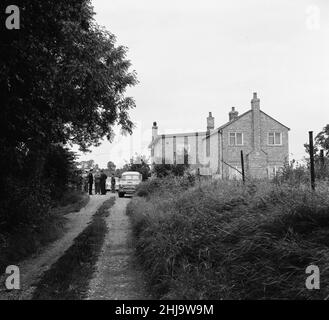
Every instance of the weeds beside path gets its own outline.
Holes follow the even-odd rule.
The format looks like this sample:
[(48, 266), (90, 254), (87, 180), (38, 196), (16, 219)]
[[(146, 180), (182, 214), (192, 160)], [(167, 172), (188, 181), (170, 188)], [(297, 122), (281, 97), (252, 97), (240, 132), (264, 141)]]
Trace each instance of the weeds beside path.
[[(144, 196), (134, 198), (129, 204), (127, 211), (131, 218), (135, 239), (135, 245), (139, 261), (148, 280), (148, 288), (156, 298), (165, 299), (327, 299), (329, 295), (329, 185), (327, 181), (318, 181), (316, 192), (310, 191), (308, 185), (277, 184), (267, 181), (243, 185), (238, 181), (225, 181), (215, 180), (193, 186), (184, 178), (175, 178), (169, 177), (165, 179), (154, 179), (140, 184), (137, 194)], [(310, 265), (317, 265), (321, 273), (321, 290), (310, 290), (305, 287), (306, 269)]]
[(109, 200), (105, 201), (93, 216), (91, 222), (79, 235), (75, 240), (73, 244), (57, 262), (46, 272), (41, 280), (38, 284), (36, 289), (33, 295), (33, 299), (54, 299), (58, 300), (63, 299), (80, 299), (84, 298), (90, 279), (91, 278), (106, 234), (108, 229), (104, 218), (110, 214), (109, 210), (113, 205), (116, 199), (112, 196)]
[[(93, 215), (105, 200), (109, 199), (112, 195), (108, 195), (104, 196), (92, 196), (87, 205), (78, 212), (74, 212), (66, 215), (67, 221), (65, 228), (66, 232), (61, 238), (47, 246), (39, 253), (17, 264), (20, 268), (21, 280), (21, 290), (8, 292), (3, 289), (5, 288), (0, 288), (0, 299), (30, 299), (37, 284), (43, 273), (49, 269), (53, 263), (57, 261), (72, 244), (74, 239), (84, 230)], [(2, 282), (4, 281), (0, 276)]]

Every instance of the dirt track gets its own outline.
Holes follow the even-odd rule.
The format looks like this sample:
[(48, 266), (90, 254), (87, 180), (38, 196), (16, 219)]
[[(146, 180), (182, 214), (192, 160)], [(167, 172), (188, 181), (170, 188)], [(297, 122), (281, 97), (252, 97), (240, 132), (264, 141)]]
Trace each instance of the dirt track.
[(125, 300), (144, 299), (149, 299), (145, 292), (145, 284), (142, 279), (141, 273), (137, 270), (137, 266), (133, 256), (134, 251), (131, 240), (131, 231), (129, 219), (126, 213), (126, 207), (130, 199), (126, 198), (117, 198), (114, 206), (110, 209), (111, 213), (106, 219), (109, 230), (102, 249), (102, 253), (97, 263), (97, 270), (94, 275), (94, 277), (90, 283), (90, 287), (87, 299), (107, 299), (114, 300), (121, 299)]
[[(49, 269), (52, 264), (57, 261), (60, 256), (72, 245), (74, 238), (78, 236), (85, 228), (93, 215), (105, 200), (109, 199), (109, 198), (114, 195), (109, 194), (105, 195), (92, 195), (87, 205), (78, 212), (72, 213), (65, 216), (69, 219), (66, 226), (67, 231), (63, 237), (43, 249), (41, 253), (19, 263), (21, 279), (20, 278), (21, 286), (21, 290), (6, 291), (4, 287), (0, 285), (0, 300), (17, 299), (30, 299), (35, 288), (35, 285), (41, 277), (44, 272)], [(0, 279), (0, 284), (4, 283), (4, 274)]]

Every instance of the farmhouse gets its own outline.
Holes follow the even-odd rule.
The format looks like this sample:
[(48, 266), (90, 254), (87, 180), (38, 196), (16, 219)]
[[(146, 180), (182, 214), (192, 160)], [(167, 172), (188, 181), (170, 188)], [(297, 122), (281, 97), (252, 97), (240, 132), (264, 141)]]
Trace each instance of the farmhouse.
[(157, 122), (153, 122), (152, 133), (152, 140), (149, 146), (151, 150), (151, 160), (153, 164), (187, 164), (202, 175), (206, 175), (224, 179), (241, 178), (241, 150), (243, 155), (246, 175), (255, 178), (271, 178), (288, 158), (288, 134), (289, 128), (270, 116), (260, 109), (260, 100), (255, 92), (251, 101), (251, 109), (239, 115), (237, 110), (233, 107), (229, 114), (228, 122), (216, 128), (214, 118), (210, 111), (207, 120), (207, 126), (205, 131), (174, 134), (158, 134)]

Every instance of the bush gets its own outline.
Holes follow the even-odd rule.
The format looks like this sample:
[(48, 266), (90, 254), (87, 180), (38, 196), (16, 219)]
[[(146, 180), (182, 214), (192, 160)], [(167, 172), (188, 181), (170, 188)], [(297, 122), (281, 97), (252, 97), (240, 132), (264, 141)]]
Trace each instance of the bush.
[[(128, 212), (131, 217), (136, 238), (136, 247), (138, 256), (147, 276), (150, 288), (157, 298), (168, 299), (323, 299), (329, 295), (329, 249), (329, 199), (328, 195), (329, 185), (325, 182), (319, 184), (316, 193), (310, 192), (308, 186), (295, 187), (287, 184), (278, 185), (267, 182), (245, 186), (237, 182), (212, 181), (177, 192), (173, 196), (173, 191), (163, 189), (162, 193), (150, 193), (148, 198), (135, 197), (128, 206)], [(321, 273), (321, 290), (306, 290), (305, 285), (305, 268), (312, 263), (320, 267)]]
[(64, 222), (64, 217), (53, 214), (49, 209), (51, 202), (48, 189), (38, 180), (24, 181), (7, 177), (3, 191), (4, 198), (1, 202), (0, 211), (0, 253), (0, 269), (2, 269), (7, 265), (16, 263), (21, 259), (35, 252), (44, 244), (54, 240), (61, 232)]
[(156, 177), (161, 178), (171, 175), (178, 176), (182, 176), (188, 171), (189, 167), (189, 165), (187, 164), (154, 164), (153, 167), (153, 173)]
[(152, 177), (146, 181), (143, 182), (137, 187), (136, 194), (141, 197), (148, 197), (155, 193), (166, 193), (170, 192), (175, 193), (185, 190), (194, 185), (195, 181), (195, 176), (188, 174), (183, 175), (185, 176), (179, 176), (169, 175), (164, 178)]
[(306, 184), (310, 180), (310, 176), (309, 169), (304, 165), (300, 164), (296, 164), (294, 160), (289, 163), (287, 161), (277, 174), (273, 180), (277, 183), (287, 183), (291, 185), (297, 185)]
[[(297, 163), (293, 159), (290, 163), (286, 162), (284, 165), (274, 178), (274, 182), (279, 183), (287, 183), (291, 185), (301, 185), (310, 183), (310, 176), (309, 159), (307, 163), (300, 164), (302, 163)], [(324, 158), (322, 163), (318, 156), (317, 158), (316, 156), (314, 165), (315, 173), (315, 177), (318, 181), (329, 179), (329, 168), (328, 159)]]
[[(58, 146), (51, 146), (45, 154), (29, 153), (20, 162), (21, 166), (14, 168), (9, 167), (1, 176), (0, 191), (0, 267), (15, 263), (40, 249), (40, 247), (54, 240), (62, 233), (65, 220), (62, 214), (80, 209), (88, 200), (85, 195), (80, 192), (69, 190), (68, 186), (75, 175), (73, 157), (71, 152)], [(65, 210), (53, 208), (66, 206)]]

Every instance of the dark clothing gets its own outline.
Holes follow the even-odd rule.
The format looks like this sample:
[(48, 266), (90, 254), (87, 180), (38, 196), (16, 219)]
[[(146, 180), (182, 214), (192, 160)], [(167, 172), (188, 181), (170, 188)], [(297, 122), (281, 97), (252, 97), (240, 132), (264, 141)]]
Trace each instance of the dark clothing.
[(100, 188), (101, 176), (102, 175), (99, 174), (95, 175), (95, 194), (100, 194), (101, 189)]
[(106, 194), (106, 183), (107, 175), (104, 173), (102, 173), (100, 179), (100, 184), (101, 194), (104, 195)]
[(91, 196), (92, 194), (92, 189), (93, 181), (93, 177), (92, 173), (89, 173), (88, 176), (89, 193)]
[(99, 181), (95, 181), (95, 194), (100, 194), (100, 182)]
[(114, 177), (112, 177), (111, 180), (111, 192), (114, 193), (115, 193), (115, 186), (116, 182)]
[(82, 187), (82, 191), (87, 192), (88, 192), (88, 175), (86, 174), (85, 173), (82, 177), (83, 181), (82, 179), (83, 184)]

